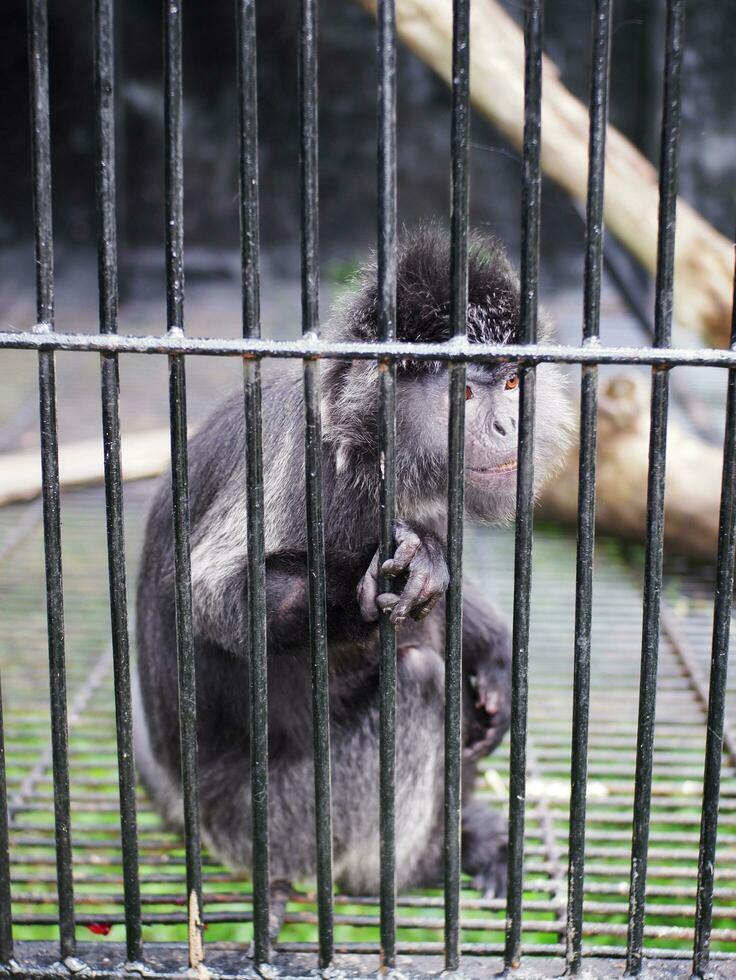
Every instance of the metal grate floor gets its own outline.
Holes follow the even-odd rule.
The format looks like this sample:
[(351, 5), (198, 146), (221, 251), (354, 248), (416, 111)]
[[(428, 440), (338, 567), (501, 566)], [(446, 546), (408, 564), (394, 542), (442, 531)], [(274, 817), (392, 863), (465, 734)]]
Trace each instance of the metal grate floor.
[[(65, 496), (63, 534), (75, 885), (79, 940), (123, 940), (122, 888), (103, 492), (88, 491)], [(43, 559), (39, 503), (0, 510), (0, 652), (6, 732), (15, 937), (23, 941), (57, 938)], [(646, 937), (647, 948), (660, 955), (690, 956), (695, 892), (712, 607), (712, 582), (681, 567), (668, 572), (660, 666)], [(585, 943), (588, 954), (618, 955), (625, 944), (641, 622), (638, 552), (626, 555), (618, 544), (599, 542), (596, 562), (587, 841)], [(561, 953), (564, 933), (572, 670), (575, 544), (573, 536), (540, 528), (535, 538), (530, 679), (530, 719), (524, 938), (527, 952)], [(186, 940), (184, 859), (181, 841), (165, 831), (141, 792), (139, 808), (145, 940)], [(736, 957), (736, 742), (729, 732), (724, 762), (713, 938), (715, 955)], [(249, 887), (205, 857), (207, 941), (249, 940)], [(472, 531), (467, 535), (467, 567), (485, 577), (502, 607), (510, 611), (514, 537), (509, 530)], [(401, 897), (398, 912), (400, 949), (419, 952), (440, 950), (443, 900), (439, 891)], [(463, 939), (467, 952), (496, 952), (503, 942), (504, 902), (480, 900), (469, 890), (463, 893)], [(352, 951), (377, 945), (378, 908), (374, 897), (338, 897), (336, 908), (337, 948)], [(316, 937), (316, 910), (307, 892), (289, 905), (281, 942), (292, 951), (308, 949)], [(126, 486), (127, 543), (132, 581), (151, 484)], [(485, 765), (480, 791), (500, 809), (507, 809), (508, 748), (506, 744)], [(732, 713), (735, 707), (733, 680), (729, 691)]]

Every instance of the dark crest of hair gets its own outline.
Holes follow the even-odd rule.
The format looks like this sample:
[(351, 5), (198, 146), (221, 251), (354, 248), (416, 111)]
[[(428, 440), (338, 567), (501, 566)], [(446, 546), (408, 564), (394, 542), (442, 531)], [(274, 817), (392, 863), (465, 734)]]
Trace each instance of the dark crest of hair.
[[(437, 223), (427, 223), (401, 235), (397, 257), (397, 338), (402, 341), (442, 342), (450, 339), (451, 245), (450, 234)], [(519, 285), (518, 278), (503, 249), (494, 238), (472, 231), (468, 245), (468, 304), (467, 335), (471, 342), (502, 344), (516, 339), (519, 321)], [(357, 339), (369, 341), (377, 339), (377, 276), (375, 263), (371, 263), (358, 278), (347, 321), (352, 335)]]

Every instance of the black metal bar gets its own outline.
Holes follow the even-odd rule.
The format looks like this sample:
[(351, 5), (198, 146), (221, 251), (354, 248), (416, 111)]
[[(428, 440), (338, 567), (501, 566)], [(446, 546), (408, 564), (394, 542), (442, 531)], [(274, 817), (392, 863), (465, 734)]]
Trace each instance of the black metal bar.
[[(104, 354), (101, 358), (101, 384), (112, 645), (114, 673), (125, 921), (128, 960), (133, 962), (142, 959), (142, 939), (135, 788), (136, 778), (133, 749), (126, 577), (119, 407), (119, 370), (117, 354)], [(94, 39), (98, 153), (97, 166), (98, 264), (100, 332), (116, 333), (118, 294), (115, 166), (115, 106), (114, 21), (113, 0), (94, 0)]]
[[(394, 0), (380, 0), (378, 7), (378, 135), (377, 158), (378, 200), (378, 337), (389, 343), (396, 339), (396, 36)], [(379, 801), (380, 813), (380, 915), (381, 964), (384, 969), (394, 969), (396, 962), (395, 778), (396, 674), (396, 647), (395, 628), (387, 616), (382, 616), (379, 623), (380, 641), (380, 733), (379, 743), (380, 775)], [(396, 431), (396, 366), (394, 361), (382, 360), (379, 364), (379, 566), (392, 557), (394, 550), (393, 528), (396, 497), (395, 447)], [(390, 592), (394, 584), (381, 572), (380, 592)]]
[[(255, 963), (267, 963), (270, 957), (269, 924), (268, 781), (268, 731), (265, 561), (260, 360), (247, 358), (244, 362), (245, 449), (247, 499), (247, 597), (249, 621), (249, 671), (251, 726), (251, 792), (253, 859), (253, 949)], [(254, 0), (237, 0), (238, 87), (239, 91), (240, 215), (243, 334), (247, 338), (260, 337), (258, 166), (257, 117), (256, 26)]]
[[(534, 457), (535, 365), (520, 366), (520, 383), (513, 623), (512, 630), (512, 700), (510, 737), (509, 865), (505, 962), (507, 968), (516, 968), (520, 963), (522, 930), (527, 737), (528, 693), (528, 665), (533, 515)], [(525, 23), (525, 69), (524, 136), (522, 180), (521, 304), (519, 338), (528, 343), (536, 342), (538, 307), (540, 197), (541, 193), (540, 151), (541, 147), (542, 26), (542, 0), (527, 0)]]
[[(632, 974), (641, 973), (643, 961), (643, 941), (655, 717), (662, 575), (667, 418), (669, 379), (667, 371), (653, 370), (647, 511), (647, 533), (638, 729), (627, 948), (627, 971)], [(667, 15), (664, 92), (659, 184), (660, 192), (655, 312), (655, 347), (669, 346), (671, 338), (678, 161), (680, 125), (680, 85), (684, 12), (684, 0), (669, 0)]]
[(0, 350), (24, 350), (73, 352), (165, 354), (262, 358), (318, 358), (398, 361), (407, 358), (423, 361), (439, 361), (451, 364), (466, 362), (531, 364), (548, 363), (598, 365), (624, 364), (655, 367), (660, 369), (680, 367), (710, 367), (728, 369), (736, 366), (736, 350), (715, 348), (663, 348), (640, 346), (586, 346), (543, 344), (491, 344), (466, 342), (460, 338), (450, 343), (399, 342), (349, 342), (315, 339), (288, 341), (259, 338), (207, 338), (189, 337), (175, 331), (166, 336), (70, 334), (41, 331), (40, 324), (35, 331), (18, 332), (0, 331)]
[(3, 718), (2, 690), (0, 686), (0, 964), (7, 966), (13, 957), (13, 921), (11, 900), (9, 836), (4, 727)]
[[(185, 362), (183, 357), (171, 355), (169, 362), (172, 492), (175, 571), (175, 590), (180, 738), (184, 815), (190, 967), (197, 968), (203, 960), (203, 906), (198, 778), (195, 663), (193, 639), (188, 480), (187, 425)], [(175, 0), (164, 0), (164, 48), (165, 194), (167, 319), (169, 337), (183, 334), (184, 273), (183, 268), (183, 155), (181, 35), (181, 5)]]
[[(465, 410), (466, 365), (462, 363), (448, 366), (449, 384), (447, 559), (450, 579), (446, 607), (445, 682), (444, 883), (445, 915), (445, 970), (458, 970), (460, 962), (461, 799), (462, 757), (462, 565), (463, 539)], [(451, 159), (451, 264), (450, 328), (452, 337), (465, 337), (467, 328), (470, 116), (470, 0), (453, 0)]]
[[(712, 648), (700, 838), (693, 961), (693, 976), (701, 978), (708, 976), (710, 953), (721, 772), (724, 735), (725, 707), (736, 544), (736, 370), (729, 373), (724, 440), (724, 451), (719, 528)], [(736, 276), (735, 272), (731, 338), (731, 347), (736, 346)]]
[[(578, 976), (582, 968), (582, 950), (588, 743), (590, 696), (590, 672), (595, 514), (598, 367), (594, 365), (582, 367), (581, 389), (574, 660), (574, 673), (569, 832), (566, 943), (567, 973)], [(600, 302), (603, 259), (603, 217), (606, 133), (608, 113), (611, 9), (610, 0), (596, 0), (593, 16), (593, 58), (591, 82), (586, 223), (583, 342), (597, 341), (600, 333)]]
[[(329, 667), (326, 631), (326, 588), (323, 511), (320, 365), (316, 359), (304, 359), (306, 505), (311, 647), (317, 855), (317, 892), (320, 968), (327, 968), (333, 961), (334, 935), (329, 697)], [(299, 42), (299, 77), (302, 287), (302, 331), (304, 336), (316, 338), (319, 334), (318, 127), (317, 0), (302, 0)]]
[[(55, 377), (55, 354), (50, 351), (42, 351), (39, 356), (40, 425), (49, 660), (57, 879), (59, 910), (60, 950), (63, 958), (73, 955), (75, 948), (74, 900), (72, 872), (64, 627), (64, 618)], [(29, 56), (31, 76), (31, 139), (37, 299), (37, 318), (43, 330), (53, 331), (54, 308), (48, 67), (47, 7), (45, 0), (29, 0)]]

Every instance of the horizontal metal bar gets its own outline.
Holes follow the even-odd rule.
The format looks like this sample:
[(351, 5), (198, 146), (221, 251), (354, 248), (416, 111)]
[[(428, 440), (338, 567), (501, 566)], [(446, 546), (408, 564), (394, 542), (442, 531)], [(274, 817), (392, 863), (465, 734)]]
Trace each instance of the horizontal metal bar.
[[(667, 937), (669, 941), (691, 941), (694, 933), (692, 926), (649, 926), (645, 928), (645, 936), (655, 940)], [(442, 920), (435, 916), (418, 916), (402, 915), (397, 918), (397, 929), (417, 929), (440, 932), (444, 926)], [(621, 937), (626, 935), (627, 925), (623, 922), (605, 923), (588, 921), (582, 929), (585, 937)], [(187, 922), (187, 916), (183, 911), (171, 912), (148, 912), (143, 919), (144, 925), (182, 926)], [(125, 924), (122, 914), (86, 913), (78, 916), (76, 924), (84, 926), (106, 925), (119, 926)], [(351, 914), (337, 914), (335, 921), (336, 925), (375, 929), (379, 923), (379, 915)], [(503, 930), (504, 920), (500, 916), (495, 918), (463, 918), (462, 929), (499, 933)], [(227, 924), (252, 921), (252, 914), (238, 910), (227, 910), (220, 912), (208, 912), (208, 925)], [(285, 925), (317, 925), (318, 915), (312, 911), (286, 911), (283, 921)], [(39, 915), (19, 915), (15, 924), (27, 927), (38, 925), (50, 926), (57, 922), (53, 912)], [(554, 919), (530, 919), (528, 932), (556, 933), (560, 927)], [(713, 934), (714, 941), (733, 943), (736, 939), (736, 930), (729, 928), (716, 928)]]
[(16, 332), (0, 331), (0, 349), (75, 352), (93, 352), (219, 356), (241, 356), (257, 358), (321, 358), (334, 359), (401, 360), (490, 363), (519, 363), (528, 364), (551, 363), (600, 365), (617, 364), (643, 365), (664, 369), (684, 366), (730, 368), (736, 367), (736, 350), (708, 348), (664, 348), (627, 346), (528, 344), (486, 344), (469, 342), (462, 338), (442, 343), (411, 343), (398, 341), (342, 342), (319, 339), (288, 341), (259, 338), (196, 338), (173, 332), (160, 336), (104, 335), (70, 334), (45, 331), (41, 328), (38, 333), (31, 331)]
[[(242, 951), (234, 945), (228, 947), (214, 948), (208, 962), (208, 975), (214, 978), (257, 980), (258, 974), (243, 956)], [(0, 966), (0, 977), (13, 976), (49, 977), (58, 975), (48, 969), (53, 962), (50, 942), (18, 942), (19, 960), (23, 967), (23, 973), (11, 973)], [(122, 962), (120, 943), (86, 943), (82, 950), (84, 961), (93, 968), (83, 975), (90, 980), (109, 977), (116, 972), (109, 965)], [(524, 946), (524, 953), (536, 957), (524, 973), (526, 980), (554, 976), (551, 967), (565, 965), (555, 960), (564, 952), (562, 944), (529, 943)], [(146, 977), (181, 978), (181, 972), (171, 969), (171, 955), (179, 946), (174, 943), (156, 943), (147, 945)], [(594, 945), (586, 948), (586, 958), (609, 960), (616, 977), (620, 976), (622, 946)], [(435, 941), (406, 941), (399, 943), (398, 953), (422, 956), (437, 955), (442, 952), (442, 944)], [(689, 959), (690, 950), (663, 948), (652, 950), (653, 955), (647, 958), (652, 967), (665, 971), (669, 961)], [(342, 941), (335, 946), (337, 954), (374, 955), (380, 950), (376, 942)], [(441, 964), (422, 963), (402, 963), (402, 974), (414, 978), (438, 975)], [(500, 943), (479, 943), (467, 942), (462, 944), (461, 951), (474, 956), (498, 956), (501, 950)], [(282, 955), (275, 959), (274, 966), (281, 976), (314, 976), (314, 971), (302, 961), (298, 970), (295, 963), (286, 971)], [(282, 953), (315, 953), (316, 944), (308, 942), (283, 942), (275, 947)], [(714, 960), (736, 961), (736, 952), (714, 953)], [(535, 973), (535, 964), (547, 965), (545, 972)], [(228, 962), (228, 969), (222, 974), (216, 965)], [(95, 969), (94, 964), (100, 965), (100, 959), (104, 959), (104, 968)], [(673, 976), (665, 972), (659, 972), (654, 976)], [(359, 976), (361, 964), (353, 963)], [(498, 976), (498, 972), (486, 974), (484, 969), (484, 976)], [(487, 964), (497, 971), (497, 964)]]

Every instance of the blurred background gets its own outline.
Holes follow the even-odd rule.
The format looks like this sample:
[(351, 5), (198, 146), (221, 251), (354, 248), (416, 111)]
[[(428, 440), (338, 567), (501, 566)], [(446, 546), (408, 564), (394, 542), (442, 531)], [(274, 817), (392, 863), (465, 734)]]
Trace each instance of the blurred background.
[[(326, 271), (353, 264), (375, 240), (375, 176), (376, 94), (375, 21), (349, 0), (325, 0), (320, 6), (320, 144), (321, 248)], [(236, 108), (234, 19), (231, 0), (184, 4), (185, 178), (185, 232), (189, 275), (222, 272), (198, 250), (236, 250), (238, 241)], [(128, 0), (117, 10), (119, 226), (124, 249), (150, 249), (149, 266), (158, 267), (163, 253), (163, 134), (161, 5), (153, 0)], [(687, 11), (680, 191), (718, 229), (731, 236), (736, 172), (736, 63), (733, 57), (734, 11), (729, 3), (708, 0)], [(49, 22), (54, 219), (57, 251), (89, 249), (94, 241), (94, 98), (92, 85), (91, 4), (51, 2)], [(294, 244), (298, 239), (296, 56), (298, 5), (290, 0), (270, 0), (257, 6), (262, 243), (280, 274), (294, 274)], [(449, 92), (445, 84), (418, 58), (400, 45), (398, 71), (398, 195), (400, 220), (409, 224), (424, 216), (448, 214)], [(613, 7), (611, 121), (653, 161), (658, 153), (665, 8), (663, 0), (619, 0)], [(31, 245), (26, 7), (22, 0), (6, 0), (0, 10), (0, 57), (3, 103), (0, 125), (0, 246), (5, 250)], [(471, 221), (492, 229), (515, 253), (519, 236), (519, 155), (478, 115), (472, 130)], [(586, 103), (590, 76), (591, 3), (586, 0), (566, 0), (546, 6), (544, 43), (566, 86)], [(567, 198), (548, 181), (543, 192), (542, 271), (547, 292), (580, 282), (584, 231)], [(120, 261), (125, 284), (139, 262), (124, 251)], [(504, 0), (503, 6), (520, 22), (524, 5)], [(25, 256), (17, 271), (31, 284), (31, 268)]]

